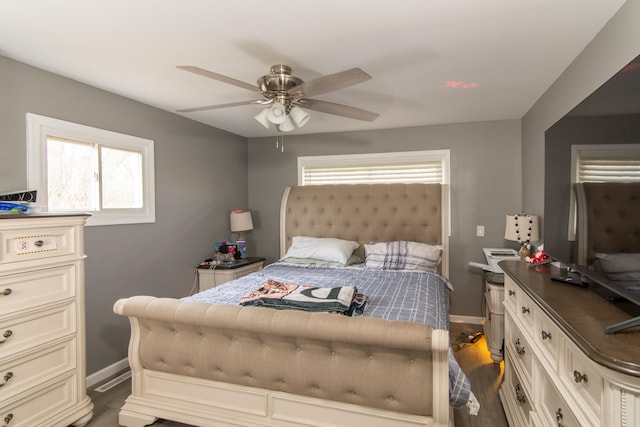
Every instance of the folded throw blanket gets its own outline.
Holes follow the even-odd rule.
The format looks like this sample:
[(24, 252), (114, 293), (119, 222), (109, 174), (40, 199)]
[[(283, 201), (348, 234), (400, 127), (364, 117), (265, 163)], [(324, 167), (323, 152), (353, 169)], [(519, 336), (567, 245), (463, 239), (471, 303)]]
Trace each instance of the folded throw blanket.
[(366, 296), (357, 293), (357, 289), (353, 286), (346, 286), (330, 288), (315, 287), (282, 283), (269, 279), (263, 286), (247, 294), (241, 299), (240, 304), (269, 307), (279, 309), (294, 309), (313, 312), (336, 312), (351, 315), (361, 314), (367, 301)]

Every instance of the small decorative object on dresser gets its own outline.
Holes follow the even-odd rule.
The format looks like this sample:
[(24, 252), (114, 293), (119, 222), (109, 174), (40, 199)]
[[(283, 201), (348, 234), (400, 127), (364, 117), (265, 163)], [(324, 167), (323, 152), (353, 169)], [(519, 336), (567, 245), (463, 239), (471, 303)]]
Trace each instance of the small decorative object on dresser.
[(0, 382), (0, 418), (6, 426), (84, 426), (92, 417), (93, 405), (86, 393), (84, 280), (84, 225), (87, 215), (35, 215), (18, 214), (0, 216)]

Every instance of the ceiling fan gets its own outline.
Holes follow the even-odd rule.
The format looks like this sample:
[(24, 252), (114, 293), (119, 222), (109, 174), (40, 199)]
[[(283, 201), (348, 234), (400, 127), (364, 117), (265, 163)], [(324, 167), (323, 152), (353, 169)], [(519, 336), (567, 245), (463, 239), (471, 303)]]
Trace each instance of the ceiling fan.
[(357, 67), (333, 74), (327, 75), (305, 82), (301, 79), (291, 74), (292, 68), (283, 64), (278, 64), (270, 67), (270, 73), (258, 78), (256, 86), (227, 76), (194, 66), (177, 66), (177, 68), (252, 91), (261, 94), (264, 99), (250, 100), (178, 110), (176, 111), (185, 113), (253, 104), (268, 106), (254, 118), (264, 126), (269, 128), (271, 124), (277, 125), (279, 130), (285, 132), (303, 126), (309, 119), (308, 113), (299, 107), (348, 118), (366, 121), (374, 121), (380, 114), (350, 106), (309, 98), (348, 87), (372, 79), (369, 75)]

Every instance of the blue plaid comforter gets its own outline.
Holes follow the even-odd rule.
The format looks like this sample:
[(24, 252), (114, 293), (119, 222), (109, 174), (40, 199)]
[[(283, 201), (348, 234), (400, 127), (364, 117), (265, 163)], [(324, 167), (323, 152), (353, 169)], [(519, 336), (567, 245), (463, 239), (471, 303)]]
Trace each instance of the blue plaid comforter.
[[(432, 273), (409, 271), (390, 271), (376, 270), (358, 267), (340, 268), (295, 265), (284, 263), (276, 263), (267, 266), (260, 271), (182, 299), (185, 300), (230, 304), (236, 305), (245, 294), (261, 286), (269, 279), (275, 280), (280, 282), (321, 287), (355, 286), (359, 293), (366, 295), (369, 299), (363, 315), (390, 320), (402, 320), (426, 323), (436, 329), (449, 330), (448, 282), (440, 275)], [(450, 404), (455, 407), (461, 407), (467, 403), (470, 393), (470, 383), (458, 364), (450, 347), (449, 354)]]

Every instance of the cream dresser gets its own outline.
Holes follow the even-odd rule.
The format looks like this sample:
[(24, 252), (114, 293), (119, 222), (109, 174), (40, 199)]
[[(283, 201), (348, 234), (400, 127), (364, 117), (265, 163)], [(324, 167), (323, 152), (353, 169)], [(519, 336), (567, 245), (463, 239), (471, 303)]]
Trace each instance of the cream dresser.
[(505, 273), (505, 356), (504, 381), (500, 389), (500, 395), (510, 426), (571, 426), (640, 427), (640, 328), (612, 335), (604, 334), (604, 326), (630, 318), (628, 314), (620, 306), (608, 301), (594, 291), (551, 281), (550, 277), (560, 272), (550, 265), (529, 269), (524, 262), (505, 261), (500, 264)]
[(86, 425), (92, 417), (93, 405), (86, 393), (84, 277), (84, 231), (85, 215), (22, 215), (2, 214), (0, 218), (0, 421), (3, 427), (18, 427)]

